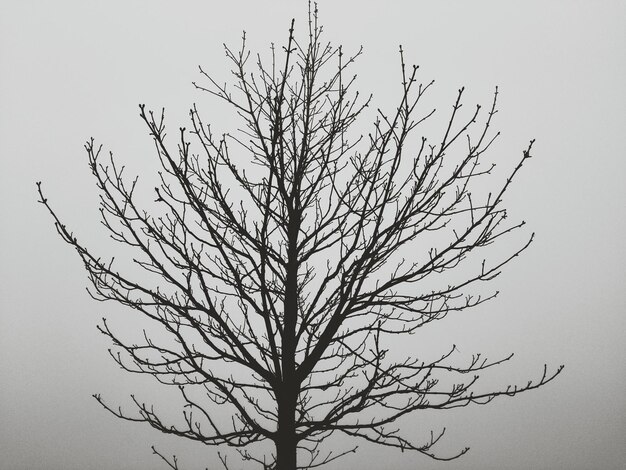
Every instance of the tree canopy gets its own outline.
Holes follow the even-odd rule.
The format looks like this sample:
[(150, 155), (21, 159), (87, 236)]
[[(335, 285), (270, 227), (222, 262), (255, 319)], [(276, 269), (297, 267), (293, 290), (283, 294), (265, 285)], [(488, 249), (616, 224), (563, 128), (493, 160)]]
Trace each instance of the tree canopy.
[[(422, 410), (461, 407), (538, 388), (555, 378), (562, 369), (543, 370), (537, 380), (486, 391), (478, 385), (481, 372), (509, 360), (512, 355), (490, 361), (479, 354), (460, 361), (452, 344), (433, 360), (393, 349), (398, 337), (406, 336), (451, 313), (476, 307), (497, 296), (472, 294), (473, 286), (498, 276), (502, 268), (531, 245), (533, 234), (520, 239), (516, 248), (482, 258), (483, 248), (515, 235), (525, 222), (509, 222), (502, 198), (533, 150), (531, 140), (512, 170), (500, 181), (492, 174), (495, 164), (485, 156), (499, 134), (491, 130), (498, 97), (497, 87), (490, 105), (461, 113), (464, 89), (458, 90), (446, 125), (433, 139), (419, 135), (423, 124), (436, 112), (419, 106), (434, 82), (419, 83), (417, 66), (407, 66), (400, 47), (401, 99), (389, 112), (379, 109), (370, 134), (355, 133), (356, 122), (373, 101), (355, 91), (355, 78), (347, 72), (361, 51), (351, 55), (323, 41), (316, 10), (312, 10), (304, 42), (295, 36), (293, 20), (285, 47), (272, 49), (269, 64), (249, 50), (245, 34), (240, 50), (225, 49), (232, 66), (234, 84), (220, 84), (201, 68), (203, 81), (194, 86), (231, 106), (243, 122), (240, 130), (216, 136), (195, 107), (190, 110), (190, 128), (180, 128), (173, 142), (167, 137), (164, 111), (156, 114), (140, 104), (140, 115), (152, 138), (161, 169), (153, 208), (147, 209), (135, 194), (139, 178), (126, 179), (122, 166), (90, 138), (84, 147), (99, 191), (102, 222), (114, 240), (134, 250), (133, 262), (150, 276), (141, 275), (95, 253), (74, 235), (50, 204), (37, 183), (41, 201), (53, 217), (60, 236), (78, 252), (88, 274), (94, 299), (126, 305), (152, 322), (159, 334), (140, 333), (136, 341), (124, 341), (105, 320), (99, 328), (116, 346), (112, 356), (125, 370), (146, 374), (180, 391), (182, 421), (170, 423), (151, 405), (133, 396), (135, 410), (122, 410), (94, 396), (111, 413), (126, 420), (144, 422), (162, 432), (213, 445), (226, 445), (238, 449), (243, 459), (257, 462), (268, 469), (314, 468), (355, 450), (323, 451), (322, 442), (335, 433), (444, 460), (461, 456), (467, 449), (451, 455), (439, 455), (434, 448), (444, 432), (432, 434), (424, 443), (407, 438), (394, 423), (399, 417)], [(211, 413), (217, 406), (229, 408), (232, 420), (219, 421)], [(275, 453), (254, 452), (256, 442), (273, 442)], [(154, 450), (173, 469), (179, 463)]]

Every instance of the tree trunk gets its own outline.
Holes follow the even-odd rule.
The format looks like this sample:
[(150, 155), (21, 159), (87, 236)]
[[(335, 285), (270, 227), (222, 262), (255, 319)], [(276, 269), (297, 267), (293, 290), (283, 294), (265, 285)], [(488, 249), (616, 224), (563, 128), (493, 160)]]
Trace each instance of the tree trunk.
[(295, 211), (290, 214), (288, 237), (289, 242), (288, 251), (288, 258), (286, 274), (284, 309), (284, 322), (282, 340), (282, 383), (277, 394), (278, 404), (278, 433), (276, 441), (277, 457), (277, 470), (297, 470), (297, 445), (295, 415), (297, 399), (299, 392), (299, 383), (296, 376), (295, 358), (296, 350), (296, 329), (298, 310), (298, 274), (297, 241), (300, 223), (300, 215)]
[(276, 470), (296, 470), (297, 466), (297, 462), (296, 455), (297, 447), (295, 423), (295, 411), (296, 395), (288, 392), (285, 395), (281, 396), (278, 405), (278, 434), (275, 442), (276, 448)]

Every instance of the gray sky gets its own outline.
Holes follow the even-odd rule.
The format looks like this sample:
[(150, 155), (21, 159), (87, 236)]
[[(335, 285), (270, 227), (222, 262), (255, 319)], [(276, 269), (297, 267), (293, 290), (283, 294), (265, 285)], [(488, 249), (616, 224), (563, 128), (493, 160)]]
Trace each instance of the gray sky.
[[(431, 2), (320, 1), (320, 13), (328, 39), (354, 50), (362, 43), (365, 50), (355, 69), (361, 91), (373, 92), (376, 105), (391, 106), (398, 92), (398, 44), (404, 44), (407, 61), (421, 64), (423, 80), (437, 79), (434, 99), (445, 114), (461, 85), (468, 87), (467, 105), (488, 101), (496, 84), (501, 90), (496, 126), (504, 133), (494, 152), (503, 166), (512, 165), (529, 139), (536, 138), (535, 154), (505, 201), (513, 217), (526, 221), (537, 234), (536, 243), (495, 282), (501, 297), (481, 310), (448, 318), (410, 348), (458, 346), (465, 353), (484, 351), (494, 356), (517, 353), (498, 378), (520, 383), (540, 375), (543, 364), (567, 366), (561, 378), (540, 390), (480, 407), (414, 416), (404, 422), (418, 440), (432, 428), (448, 427), (449, 436), (442, 449), (473, 448), (468, 455), (452, 463), (436, 463), (424, 457), (367, 447), (330, 468), (443, 469), (623, 469), (626, 437), (626, 340), (626, 247), (626, 137), (626, 3), (617, 1)], [(153, 383), (121, 372), (107, 355), (108, 342), (94, 327), (104, 314), (130, 330), (138, 324), (115, 305), (94, 303), (85, 292), (86, 279), (77, 256), (59, 240), (43, 207), (36, 203), (35, 180), (42, 180), (51, 201), (80, 238), (105, 254), (112, 253), (98, 223), (96, 195), (82, 145), (92, 135), (137, 174), (154, 168), (152, 144), (138, 117), (137, 103), (168, 110), (170, 129), (185, 125), (187, 108), (196, 101), (205, 119), (226, 131), (233, 121), (212, 113), (212, 101), (192, 88), (199, 64), (226, 80), (229, 70), (220, 44), (237, 45), (244, 28), (253, 49), (266, 51), (269, 42), (283, 43), (292, 16), (304, 28), (306, 11), (305, 1), (172, 1), (94, 2), (60, 0), (52, 2), (4, 1), (0, 18), (0, 205), (0, 453), (5, 469), (164, 469), (149, 448), (154, 443), (165, 453), (177, 453), (186, 468), (217, 468), (215, 449), (164, 437), (144, 426), (120, 421), (107, 414), (90, 395), (99, 391), (111, 402), (127, 403), (130, 392), (150, 399)]]

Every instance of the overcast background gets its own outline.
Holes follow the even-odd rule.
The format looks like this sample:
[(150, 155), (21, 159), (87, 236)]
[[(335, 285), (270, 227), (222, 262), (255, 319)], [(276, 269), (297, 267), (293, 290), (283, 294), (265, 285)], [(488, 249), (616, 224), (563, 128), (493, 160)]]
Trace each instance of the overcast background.
[[(399, 454), (366, 446), (330, 469), (619, 469), (626, 460), (625, 288), (626, 284), (626, 138), (626, 3), (622, 1), (438, 1), (322, 1), (318, 3), (327, 38), (353, 51), (362, 43), (365, 52), (355, 68), (362, 92), (373, 92), (376, 106), (391, 106), (398, 93), (398, 44), (404, 45), (407, 61), (420, 64), (422, 80), (437, 79), (433, 98), (446, 114), (460, 85), (468, 88), (467, 105), (489, 102), (495, 84), (500, 86), (501, 100), (496, 125), (504, 134), (494, 151), (503, 166), (513, 165), (530, 138), (537, 138), (534, 155), (505, 201), (513, 217), (526, 220), (538, 236), (532, 248), (512, 264), (493, 286), (503, 291), (496, 301), (468, 314), (448, 317), (420, 344), (403, 344), (406, 348), (458, 346), (462, 353), (485, 351), (494, 357), (516, 352), (515, 360), (504, 368), (502, 377), (516, 384), (539, 376), (544, 363), (552, 367), (567, 364), (562, 376), (543, 389), (485, 406), (412, 417), (404, 421), (417, 441), (427, 438), (429, 429), (449, 428), (443, 451), (473, 448), (463, 459), (449, 463), (433, 462), (419, 455)], [(219, 468), (215, 449), (162, 436), (145, 426), (117, 420), (102, 409), (90, 395), (99, 391), (111, 402), (128, 403), (131, 391), (151, 399), (150, 382), (122, 373), (107, 355), (108, 342), (94, 327), (104, 314), (116, 320), (116, 325), (134, 325), (116, 305), (94, 303), (85, 292), (86, 278), (76, 254), (61, 242), (42, 206), (36, 203), (35, 181), (43, 180), (48, 198), (81, 239), (106, 255), (112, 252), (98, 224), (97, 199), (82, 144), (92, 135), (128, 164), (130, 174), (154, 169), (152, 143), (138, 117), (137, 103), (168, 110), (170, 130), (186, 124), (187, 108), (196, 101), (206, 120), (227, 131), (232, 121), (212, 112), (212, 100), (192, 89), (199, 65), (227, 80), (229, 68), (221, 48), (223, 41), (236, 47), (245, 28), (252, 48), (265, 51), (271, 40), (282, 45), (292, 16), (303, 33), (307, 9), (305, 1), (61, 1), (3, 1), (0, 13), (0, 441), (1, 469), (148, 469), (167, 468), (149, 451), (152, 443), (165, 453), (177, 453), (185, 469)]]

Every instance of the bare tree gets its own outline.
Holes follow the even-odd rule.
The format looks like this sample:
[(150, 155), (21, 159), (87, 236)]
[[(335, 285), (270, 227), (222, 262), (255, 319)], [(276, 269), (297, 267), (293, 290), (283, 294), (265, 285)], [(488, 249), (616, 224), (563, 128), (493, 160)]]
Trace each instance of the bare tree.
[[(391, 343), (452, 312), (473, 308), (496, 296), (466, 294), (475, 284), (492, 279), (532, 242), (532, 234), (511, 251), (484, 259), (482, 249), (516, 232), (524, 223), (509, 223), (501, 200), (524, 162), (531, 156), (532, 140), (511, 172), (489, 192), (479, 190), (493, 179), (493, 165), (483, 157), (498, 135), (491, 132), (498, 91), (484, 114), (480, 106), (461, 118), (463, 89), (459, 90), (446, 126), (435, 140), (411, 136), (435, 111), (422, 112), (418, 105), (433, 83), (418, 84), (416, 66), (407, 67), (400, 47), (401, 99), (390, 114), (379, 110), (371, 133), (363, 137), (351, 130), (372, 99), (361, 99), (346, 71), (361, 52), (346, 57), (341, 48), (322, 43), (316, 10), (309, 14), (307, 42), (297, 41), (292, 20), (286, 47), (272, 51), (269, 65), (249, 52), (244, 34), (241, 50), (224, 49), (233, 66), (234, 86), (221, 85), (201, 69), (206, 85), (195, 86), (230, 104), (245, 124), (237, 133), (215, 136), (203, 122), (195, 106), (190, 110), (191, 130), (180, 128), (176, 152), (167, 143), (163, 112), (156, 115), (140, 104), (140, 114), (152, 137), (162, 168), (153, 212), (143, 210), (135, 195), (138, 179), (128, 181), (111, 155), (107, 159), (91, 138), (85, 146), (99, 191), (102, 220), (113, 239), (135, 250), (134, 263), (149, 274), (141, 276), (93, 253), (65, 226), (37, 185), (41, 201), (52, 215), (61, 238), (76, 249), (88, 273), (94, 299), (115, 302), (134, 309), (161, 329), (154, 336), (144, 331), (137, 343), (124, 340), (104, 322), (99, 328), (118, 348), (112, 357), (126, 370), (151, 375), (161, 383), (176, 386), (182, 399), (182, 421), (170, 423), (158, 411), (133, 396), (135, 411), (112, 407), (95, 394), (99, 403), (119, 418), (146, 423), (160, 431), (208, 444), (234, 446), (245, 460), (257, 461), (266, 469), (288, 470), (317, 467), (356, 449), (322, 453), (320, 442), (337, 433), (447, 461), (467, 451), (441, 457), (433, 448), (444, 432), (419, 443), (409, 440), (392, 424), (401, 417), (419, 410), (461, 407), (540, 387), (554, 379), (562, 366), (522, 385), (484, 391), (477, 387), (481, 372), (511, 359), (488, 360), (477, 354), (458, 364), (453, 346), (434, 360), (422, 360), (394, 350)], [(232, 420), (224, 422), (211, 415), (216, 404), (231, 407)], [(250, 451), (252, 443), (273, 442), (275, 454)], [(154, 450), (173, 469), (178, 462)]]

